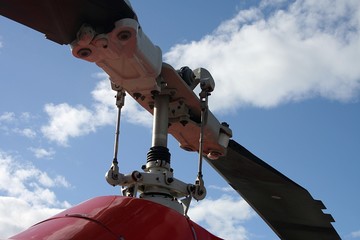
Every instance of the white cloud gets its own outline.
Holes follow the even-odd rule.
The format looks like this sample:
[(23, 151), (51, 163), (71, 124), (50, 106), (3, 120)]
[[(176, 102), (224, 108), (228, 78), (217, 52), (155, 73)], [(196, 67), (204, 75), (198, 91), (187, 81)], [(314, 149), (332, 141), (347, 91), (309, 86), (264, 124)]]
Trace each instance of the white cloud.
[(33, 118), (34, 118), (36, 117), (31, 114), (32, 113), (26, 112), (22, 112), (20, 116), (20, 119), (26, 122), (27, 121)]
[[(96, 87), (92, 92), (92, 96), (95, 101), (94, 108), (95, 108), (96, 118), (99, 125), (110, 124), (115, 124), (115, 117), (117, 112), (117, 108), (115, 104), (115, 98), (116, 92), (111, 89), (109, 80), (108, 80), (107, 76), (99, 75), (106, 78), (99, 82)], [(127, 122), (135, 124), (139, 124), (143, 126), (150, 127), (152, 123), (152, 119), (150, 114), (139, 105), (132, 97), (127, 94), (125, 100), (125, 104), (122, 110), (122, 116)]]
[(2, 112), (4, 113), (0, 114), (0, 121), (12, 123), (20, 120), (23, 124), (31, 119), (36, 118), (36, 116), (34, 116), (28, 112), (22, 112), (22, 113), (18, 115), (13, 112)]
[(11, 112), (4, 112), (4, 113), (0, 115), (0, 122), (10, 122), (15, 120), (15, 113)]
[(28, 202), (38, 205), (52, 206), (53, 205), (67, 205), (67, 203), (61, 203), (57, 201), (54, 193), (47, 188), (51, 187), (59, 186), (63, 187), (67, 187), (70, 185), (60, 177), (58, 181), (56, 176), (51, 178), (46, 173), (39, 170), (29, 163), (23, 162), (21, 163), (12, 157), (0, 151), (0, 191), (6, 193), (6, 195), (13, 197), (18, 197)]
[[(64, 209), (58, 208), (42, 207), (34, 206), (25, 201), (20, 198), (0, 196), (0, 238), (6, 238), (11, 236), (23, 230), (40, 221), (45, 219), (58, 213)], [(18, 220), (21, 219), (21, 221)]]
[(129, 96), (129, 97), (126, 98), (126, 100), (124, 108), (124, 116), (126, 121), (130, 123), (137, 124), (150, 128), (152, 125), (152, 117), (150, 113), (149, 113), (140, 106), (139, 105), (134, 99)]
[(33, 129), (27, 128), (22, 129), (16, 128), (12, 130), (14, 131), (14, 132), (19, 134), (28, 138), (35, 138), (37, 134), (36, 133)]
[(63, 201), (59, 201), (51, 188), (56, 187), (70, 187), (70, 185), (63, 176), (50, 177), (47, 173), (41, 171), (29, 163), (20, 162), (13, 157), (5, 153), (0, 150), (0, 232), (0, 238), (6, 238), (24, 229), (37, 222), (53, 215), (70, 206), (69, 202)]
[(358, 231), (352, 232), (351, 235), (352, 238), (360, 238), (360, 230)]
[(58, 175), (53, 179), (54, 185), (55, 186), (62, 186), (66, 188), (70, 188), (71, 186), (71, 184), (66, 180), (64, 176)]
[(28, 138), (32, 139), (36, 137), (37, 135), (36, 131), (32, 128), (25, 125), (33, 118), (35, 117), (30, 114), (31, 113), (25, 112), (20, 113), (22, 114), (17, 114), (13, 112), (3, 112), (0, 116), (0, 129), (7, 134), (10, 134), (15, 133)]
[[(104, 79), (99, 82), (91, 93), (94, 101), (92, 108), (87, 108), (81, 105), (76, 106), (72, 106), (66, 103), (59, 104), (55, 105), (50, 103), (45, 105), (45, 111), (49, 117), (49, 122), (41, 128), (41, 130), (45, 137), (62, 145), (67, 146), (69, 138), (83, 136), (96, 131), (97, 128), (107, 125), (115, 125), (117, 109), (115, 105), (115, 97), (116, 93), (111, 89), (109, 79)], [(122, 111), (122, 119), (134, 124), (139, 124), (145, 126), (151, 126), (151, 115), (139, 107), (137, 103), (129, 95), (125, 101), (125, 105)], [(104, 77), (102, 74), (100, 76)]]
[(210, 106), (213, 110), (222, 111), (234, 110), (239, 107), (246, 105), (261, 107), (271, 107), (291, 101), (297, 101), (316, 96), (343, 101), (353, 100), (358, 96), (360, 87), (360, 69), (357, 65), (360, 61), (360, 6), (357, 1), (330, 1), (306, 1), (296, 1), (286, 8), (275, 8), (264, 1), (258, 7), (240, 11), (234, 18), (223, 23), (211, 34), (204, 37), (200, 40), (174, 46), (165, 56), (166, 61), (177, 67), (187, 65), (192, 68), (205, 67), (211, 72), (217, 84), (214, 92), (210, 100)]
[(95, 127), (93, 124), (93, 115), (91, 111), (85, 107), (80, 105), (73, 107), (66, 103), (56, 105), (51, 103), (50, 104), (46, 104), (44, 110), (48, 114), (50, 119), (48, 125), (42, 127), (41, 130), (45, 137), (62, 145), (67, 145), (68, 139), (70, 137), (76, 137), (84, 135), (95, 131)]
[(54, 156), (55, 152), (53, 149), (49, 149), (49, 150), (42, 148), (36, 148), (30, 147), (29, 150), (34, 153), (35, 157), (38, 158), (46, 158), (50, 159)]
[(212, 189), (219, 190), (223, 192), (232, 193), (236, 192), (235, 191), (232, 187), (228, 186), (229, 187), (220, 187), (215, 185), (211, 185), (207, 188)]
[(228, 195), (225, 195), (218, 199), (205, 199), (201, 201), (193, 203), (189, 211), (189, 215), (192, 220), (197, 223), (201, 225), (207, 229), (212, 233), (222, 238), (229, 240), (235, 239), (237, 240), (244, 239), (248, 239), (249, 234), (246, 229), (241, 224), (252, 218), (255, 214), (249, 205), (242, 199), (238, 197), (232, 197)]

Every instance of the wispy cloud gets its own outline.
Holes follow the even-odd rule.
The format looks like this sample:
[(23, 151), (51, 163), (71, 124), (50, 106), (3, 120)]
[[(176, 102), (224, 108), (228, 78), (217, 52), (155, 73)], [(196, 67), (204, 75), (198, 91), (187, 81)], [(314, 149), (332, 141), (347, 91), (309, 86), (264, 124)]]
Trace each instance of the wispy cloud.
[(55, 152), (53, 149), (48, 149), (48, 150), (44, 148), (38, 148), (30, 147), (29, 150), (34, 153), (35, 157), (40, 159), (41, 158), (45, 158), (50, 159), (54, 156)]
[(0, 129), (4, 131), (7, 134), (15, 133), (16, 134), (23, 136), (27, 138), (35, 138), (37, 135), (35, 128), (33, 128), (29, 126), (27, 126), (31, 120), (35, 118), (35, 116), (33, 116), (29, 113), (27, 112), (23, 112), (19, 114), (18, 114), (14, 112), (2, 112), (4, 113), (0, 113)]
[(10, 122), (15, 120), (15, 113), (13, 112), (5, 112), (1, 114), (0, 117), (0, 122)]
[(355, 231), (350, 234), (352, 238), (360, 238), (360, 229), (359, 231)]
[[(110, 87), (110, 83), (107, 75), (100, 75), (104, 79), (100, 81), (92, 92), (92, 96), (95, 101), (94, 106), (98, 121), (101, 124), (114, 124), (115, 115), (117, 111), (115, 104), (115, 99), (114, 97), (116, 93)], [(122, 110), (122, 117), (130, 123), (137, 124), (147, 127), (150, 127), (152, 124), (152, 120), (151, 115), (138, 104), (131, 96), (127, 95), (125, 101), (125, 105)]]
[(255, 214), (249, 205), (242, 199), (238, 197), (233, 197), (228, 195), (224, 195), (217, 199), (205, 199), (201, 201), (191, 204), (193, 204), (189, 211), (189, 215), (191, 219), (204, 227), (214, 234), (225, 239), (234, 240), (248, 239), (249, 234), (245, 228), (242, 224), (246, 221), (252, 218)]
[(212, 189), (218, 190), (222, 192), (233, 193), (236, 191), (231, 187), (230, 186), (226, 187), (221, 187), (214, 185), (210, 185), (209, 188)]
[[(72, 106), (66, 103), (58, 104), (46, 104), (44, 109), (49, 117), (48, 123), (41, 128), (43, 135), (50, 140), (64, 146), (68, 145), (68, 139), (76, 137), (83, 136), (95, 131), (100, 127), (108, 125), (114, 125), (115, 123), (117, 109), (116, 109), (114, 97), (116, 93), (111, 89), (109, 80), (103, 74), (101, 77), (106, 78), (100, 81), (91, 93), (94, 101), (91, 108), (80, 105), (76, 106)], [(137, 103), (131, 97), (127, 97), (125, 105), (122, 111), (122, 116), (124, 120), (134, 124), (138, 124), (149, 127), (151, 124), (152, 119), (150, 114), (139, 107)]]
[(204, 67), (211, 72), (217, 84), (213, 95), (210, 99), (212, 109), (218, 111), (230, 111), (245, 105), (261, 107), (273, 107), (291, 101), (297, 101), (317, 96), (342, 101), (354, 100), (358, 95), (360, 87), (360, 69), (357, 65), (360, 61), (360, 6), (357, 1), (314, 1), (296, 1), (284, 8), (281, 0), (276, 2), (282, 7), (269, 6), (270, 1), (262, 1), (258, 7), (239, 11), (235, 17), (222, 23), (213, 33), (206, 36), (200, 40), (174, 46), (165, 56), (166, 61), (178, 67), (188, 64), (191, 68)]
[[(58, 200), (54, 192), (50, 188), (57, 187), (70, 187), (70, 185), (63, 176), (50, 176), (46, 173), (38, 169), (31, 164), (22, 161), (21, 163), (14, 157), (0, 150), (0, 232), (0, 238), (6, 238), (20, 231), (41, 220), (57, 213), (62, 209), (71, 206), (68, 202)], [(18, 220), (21, 215), (21, 221)]]
[(37, 134), (35, 133), (37, 132), (32, 129), (28, 128), (21, 129), (19, 128), (15, 128), (12, 130), (16, 133), (22, 135), (20, 136), (24, 136), (28, 138), (35, 138)]

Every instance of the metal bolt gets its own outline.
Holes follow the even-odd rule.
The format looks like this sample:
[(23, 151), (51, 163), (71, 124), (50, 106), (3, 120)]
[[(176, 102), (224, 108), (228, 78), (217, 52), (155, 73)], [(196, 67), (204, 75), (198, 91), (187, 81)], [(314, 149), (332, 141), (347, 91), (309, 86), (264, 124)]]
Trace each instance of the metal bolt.
[(122, 41), (126, 41), (131, 38), (131, 34), (132, 35), (130, 31), (125, 30), (120, 32), (119, 32), (118, 36), (117, 34), (118, 39)]
[(181, 120), (180, 123), (184, 126), (186, 126), (188, 123), (188, 121), (186, 120)]
[(221, 125), (227, 127), (229, 127), (229, 124), (226, 122), (222, 122)]
[(222, 153), (215, 151), (210, 152), (207, 156), (208, 158), (212, 160), (217, 160), (221, 155), (222, 157)]
[(134, 93), (133, 96), (137, 101), (142, 95), (141, 93)]
[(92, 51), (88, 48), (84, 48), (80, 49), (77, 53), (77, 55), (81, 57), (81, 58), (85, 58), (91, 55)]
[(137, 181), (141, 180), (142, 176), (142, 174), (140, 172), (136, 171), (135, 170), (132, 174), (132, 176), (133, 180)]

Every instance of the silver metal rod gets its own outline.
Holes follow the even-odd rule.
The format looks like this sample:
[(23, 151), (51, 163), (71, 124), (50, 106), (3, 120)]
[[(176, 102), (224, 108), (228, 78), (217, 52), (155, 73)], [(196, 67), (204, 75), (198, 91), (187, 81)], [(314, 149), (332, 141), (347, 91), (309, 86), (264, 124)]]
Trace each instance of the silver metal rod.
[(201, 118), (199, 142), (199, 151), (198, 170), (198, 178), (202, 178), (202, 170), (203, 154), (204, 134), (204, 127), (206, 123), (207, 119), (208, 103), (208, 95), (209, 95), (207, 91), (202, 91), (200, 94), (200, 102), (201, 114)]
[(115, 137), (114, 148), (114, 162), (117, 162), (118, 152), (119, 141), (120, 127), (121, 110), (121, 108), (118, 108), (117, 118), (116, 125)]
[(158, 146), (167, 147), (168, 125), (169, 103), (169, 95), (155, 95), (154, 114), (153, 123), (152, 142), (152, 146)]
[(200, 129), (199, 146), (199, 152), (198, 169), (198, 177), (202, 178), (202, 172), (203, 150), (204, 133), (205, 117), (207, 109), (207, 108), (201, 110), (201, 124)]
[(118, 109), (117, 117), (116, 122), (115, 138), (114, 147), (114, 157), (113, 162), (116, 163), (117, 163), (118, 152), (119, 140), (120, 130), (120, 126), (121, 110), (124, 105), (125, 97), (125, 91), (122, 89), (117, 91), (116, 100), (116, 105)]

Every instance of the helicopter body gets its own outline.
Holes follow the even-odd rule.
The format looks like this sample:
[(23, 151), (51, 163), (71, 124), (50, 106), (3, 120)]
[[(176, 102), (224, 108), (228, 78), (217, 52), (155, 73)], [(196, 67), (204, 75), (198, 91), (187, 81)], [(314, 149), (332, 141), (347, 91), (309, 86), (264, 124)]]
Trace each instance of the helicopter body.
[(145, 239), (149, 240), (166, 239), (175, 239), (173, 240), (187, 239), (218, 240), (219, 238), (213, 235), (183, 215), (169, 208), (157, 203), (148, 200), (136, 198), (119, 196), (103, 196), (91, 199), (58, 214), (31, 227), (25, 231), (18, 234), (10, 238), (14, 240), (37, 239), (46, 239), (50, 240), (59, 239), (66, 239), (81, 240), (85, 239), (100, 240), (118, 240)]

